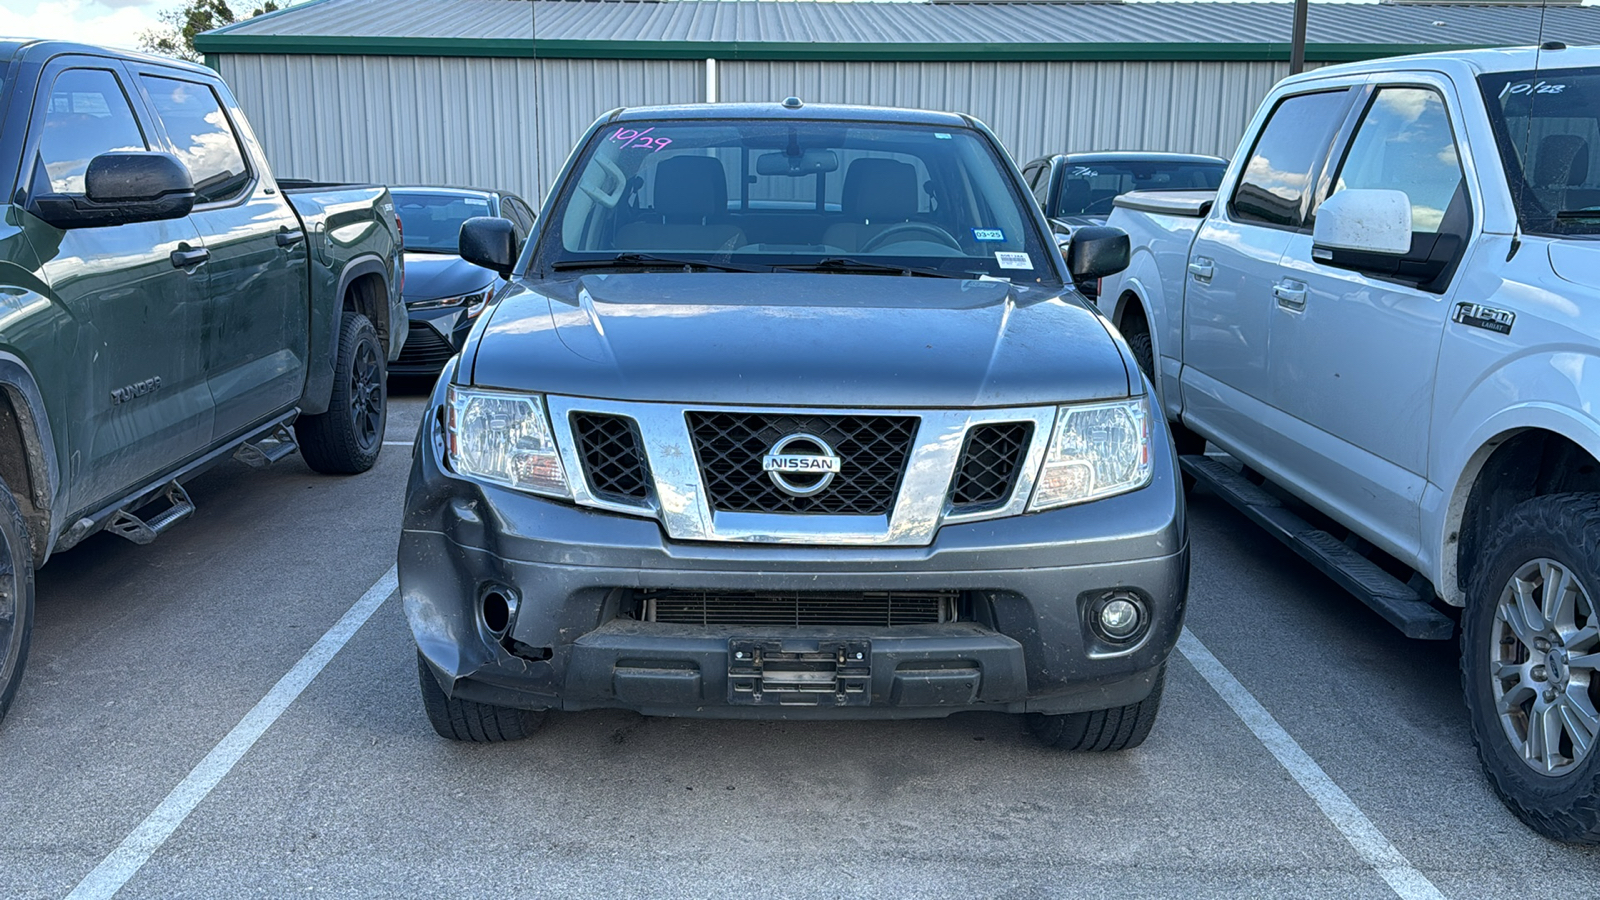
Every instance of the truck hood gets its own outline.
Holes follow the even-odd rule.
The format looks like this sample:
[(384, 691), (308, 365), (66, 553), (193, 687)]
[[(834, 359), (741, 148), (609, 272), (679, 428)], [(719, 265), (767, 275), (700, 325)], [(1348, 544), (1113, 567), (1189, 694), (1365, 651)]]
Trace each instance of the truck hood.
[(420, 252), (405, 252), (404, 257), (405, 273), (404, 296), (407, 301), (429, 300), (480, 291), (493, 284), (497, 278), (493, 272), (470, 263), (455, 255)]
[(994, 281), (833, 274), (652, 273), (590, 275), (568, 280), (512, 284), (467, 348), (462, 369), (477, 385), (620, 400), (741, 405), (892, 407), (983, 407), (1034, 405), (1129, 396), (1130, 382), (1124, 355), (1100, 318), (1076, 296)]
[(1594, 285), (1594, 273), (1600, 270), (1600, 241), (1577, 239), (1551, 241), (1548, 251), (1552, 268), (1558, 276), (1569, 282), (1587, 287)]

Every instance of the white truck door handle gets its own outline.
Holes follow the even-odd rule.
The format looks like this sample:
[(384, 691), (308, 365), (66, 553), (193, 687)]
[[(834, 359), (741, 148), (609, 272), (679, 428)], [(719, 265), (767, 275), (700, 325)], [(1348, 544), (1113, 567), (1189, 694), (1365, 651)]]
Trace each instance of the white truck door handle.
[(1273, 285), (1273, 292), (1280, 306), (1295, 311), (1303, 310), (1306, 305), (1307, 286), (1303, 283), (1289, 280), (1284, 280)]
[(1210, 281), (1214, 273), (1214, 262), (1211, 258), (1197, 257), (1186, 266), (1190, 274), (1200, 281)]

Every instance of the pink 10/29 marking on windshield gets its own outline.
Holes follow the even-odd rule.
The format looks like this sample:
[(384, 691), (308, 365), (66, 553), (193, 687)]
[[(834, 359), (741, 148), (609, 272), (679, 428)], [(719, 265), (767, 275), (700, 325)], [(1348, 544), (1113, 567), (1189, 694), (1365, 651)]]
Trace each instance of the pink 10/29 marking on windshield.
[(653, 137), (649, 135), (653, 127), (640, 130), (629, 129), (624, 127), (612, 133), (608, 140), (624, 143), (624, 149), (647, 149), (653, 152), (658, 152), (672, 143), (671, 138), (661, 137)]

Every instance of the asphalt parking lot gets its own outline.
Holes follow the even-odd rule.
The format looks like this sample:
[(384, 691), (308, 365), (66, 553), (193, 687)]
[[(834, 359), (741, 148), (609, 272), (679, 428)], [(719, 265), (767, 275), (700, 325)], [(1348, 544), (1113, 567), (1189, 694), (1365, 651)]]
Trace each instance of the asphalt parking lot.
[[(1600, 850), (1567, 847), (1536, 836), (1505, 811), (1480, 777), (1459, 693), (1455, 645), (1409, 642), (1212, 496), (1192, 498), (1193, 584), (1184, 652), (1173, 655), (1162, 717), (1144, 748), (1119, 755), (1066, 755), (1039, 748), (1014, 717), (971, 713), (934, 721), (804, 724), (652, 719), (610, 711), (555, 716), (532, 741), (498, 746), (460, 746), (434, 736), (419, 705), (411, 640), (396, 598), (382, 589), (393, 560), (411, 436), (424, 403), (417, 387), (392, 401), (388, 445), (374, 471), (346, 479), (315, 476), (295, 457), (261, 473), (230, 462), (190, 484), (199, 512), (147, 549), (101, 534), (39, 572), (37, 622), (29, 671), (0, 740), (0, 898), (59, 898), (74, 892), (134, 898), (504, 896), (601, 897), (1163, 896), (1431, 897), (1591, 896), (1600, 875)], [(342, 620), (356, 629), (344, 645), (318, 641)], [(262, 698), (292, 699), (274, 720)]]

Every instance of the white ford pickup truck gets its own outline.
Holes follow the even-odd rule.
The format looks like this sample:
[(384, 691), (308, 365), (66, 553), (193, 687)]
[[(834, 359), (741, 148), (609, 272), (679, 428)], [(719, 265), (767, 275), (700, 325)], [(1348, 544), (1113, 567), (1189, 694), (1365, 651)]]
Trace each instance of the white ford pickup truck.
[[(1510, 809), (1536, 830), (1560, 840), (1600, 843), (1600, 352), (1600, 51), (1551, 43), (1532, 49), (1436, 54), (1329, 67), (1282, 81), (1263, 101), (1217, 193), (1137, 193), (1121, 196), (1109, 222), (1132, 237), (1132, 264), (1102, 284), (1099, 304), (1121, 328), (1154, 384), (1182, 454), (1185, 472), (1234, 504), (1414, 638), (1449, 639), (1459, 616), (1463, 683), (1474, 736), (1487, 777)], [(1207, 440), (1238, 462), (1202, 455)]]

